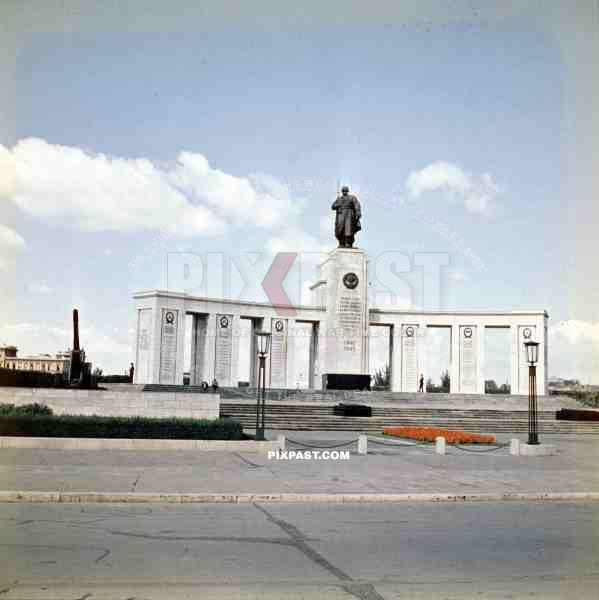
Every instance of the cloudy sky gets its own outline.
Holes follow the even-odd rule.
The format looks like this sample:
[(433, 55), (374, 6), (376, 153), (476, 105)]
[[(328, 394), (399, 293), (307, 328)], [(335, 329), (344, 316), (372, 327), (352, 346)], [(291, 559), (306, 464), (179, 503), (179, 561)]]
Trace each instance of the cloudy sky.
[[(79, 307), (83, 342), (92, 361), (107, 372), (121, 372), (133, 358), (133, 291), (185, 285), (168, 277), (167, 255), (178, 252), (198, 254), (193, 280), (196, 294), (217, 291), (250, 299), (265, 300), (260, 284), (277, 251), (302, 252), (284, 284), (291, 299), (301, 302), (319, 253), (333, 247), (330, 207), (338, 180), (359, 191), (364, 217), (358, 244), (370, 253), (373, 302), (414, 308), (469, 309), (546, 309), (550, 315), (550, 374), (599, 383), (599, 317), (595, 255), (597, 176), (593, 159), (599, 124), (588, 97), (597, 97), (597, 5), (580, 1), (578, 11), (560, 12), (559, 3), (512, 2), (509, 8), (474, 10), (471, 2), (411, 3), (392, 15), (373, 2), (368, 13), (328, 8), (284, 16), (265, 0), (234, 11), (227, 1), (201, 11), (184, 2), (178, 11), (148, 10), (148, 3), (95, 4), (9, 2), (4, 8), (0, 73), (6, 92), (0, 99), (0, 275), (2, 282), (0, 342), (17, 344), (21, 352), (52, 352), (70, 346), (70, 310)], [(448, 265), (440, 270), (438, 293), (428, 294), (422, 268), (414, 265), (414, 253), (429, 253)], [(503, 381), (505, 360), (499, 351), (488, 366), (489, 375)], [(434, 341), (430, 351), (445, 362), (444, 342)], [(391, 264), (403, 275), (398, 286)]]

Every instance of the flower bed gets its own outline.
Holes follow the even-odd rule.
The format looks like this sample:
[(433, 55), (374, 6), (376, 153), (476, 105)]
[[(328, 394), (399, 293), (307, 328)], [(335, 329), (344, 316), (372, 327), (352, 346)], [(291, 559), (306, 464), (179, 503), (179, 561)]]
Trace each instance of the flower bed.
[(496, 437), (492, 435), (481, 434), (430, 427), (403, 426), (397, 427), (387, 427), (383, 429), (383, 434), (398, 437), (434, 442), (437, 437), (444, 437), (448, 444), (461, 444), (465, 443), (484, 444), (489, 444), (496, 443)]

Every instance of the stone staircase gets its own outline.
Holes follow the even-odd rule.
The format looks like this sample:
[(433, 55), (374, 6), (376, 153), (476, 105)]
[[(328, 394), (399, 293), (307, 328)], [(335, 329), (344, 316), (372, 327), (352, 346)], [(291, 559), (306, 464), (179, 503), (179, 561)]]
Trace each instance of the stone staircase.
[[(376, 432), (380, 433), (385, 426), (417, 425), (424, 426), (431, 426), (485, 433), (526, 433), (528, 425), (528, 414), (526, 410), (462, 409), (443, 408), (376, 406), (372, 406), (372, 417), (342, 417), (333, 415), (333, 405), (267, 402), (265, 415), (266, 427), (275, 430), (327, 430)], [(539, 416), (539, 432), (549, 434), (599, 433), (599, 422), (586, 422), (556, 421), (554, 411), (540, 411)], [(221, 400), (220, 415), (236, 418), (247, 428), (255, 428), (256, 410), (256, 402), (230, 402)]]
[(208, 392), (204, 392), (200, 386), (190, 385), (182, 385), (160, 384), (144, 384), (142, 388), (142, 392), (161, 393), (159, 392), (178, 393), (207, 393), (213, 391), (209, 386)]
[[(444, 404), (452, 405), (458, 403), (465, 405), (471, 404), (476, 406), (487, 405), (491, 407), (512, 405), (516, 407), (527, 407), (528, 399), (526, 395), (500, 394), (462, 394), (372, 391), (312, 390), (306, 389), (299, 391), (292, 389), (266, 389), (266, 395), (267, 401), (279, 401), (309, 403), (356, 403), (379, 404), (383, 403), (440, 406)], [(256, 389), (231, 387), (223, 387), (218, 389), (223, 400), (239, 400), (256, 398)], [(573, 399), (561, 396), (542, 396), (539, 401), (556, 408), (577, 404)], [(159, 386), (144, 386), (148, 388)]]
[[(401, 393), (386, 391), (364, 392), (323, 391), (315, 390), (274, 389), (266, 391), (266, 428), (278, 430), (324, 430), (357, 431), (380, 433), (385, 426), (413, 425), (430, 426), (486, 433), (526, 433), (528, 426), (528, 400), (526, 396), (515, 395), (443, 394)], [(599, 422), (583, 422), (559, 421), (555, 419), (555, 411), (562, 407), (577, 406), (575, 400), (557, 396), (539, 397), (539, 432), (549, 434), (599, 433)], [(218, 390), (221, 395), (220, 414), (238, 419), (247, 429), (255, 428), (256, 403), (256, 391), (247, 388), (225, 387)], [(342, 417), (333, 415), (333, 406), (339, 402), (352, 403), (364, 403), (372, 406), (372, 417)], [(166, 392), (203, 393), (199, 386), (145, 384), (143, 392)]]

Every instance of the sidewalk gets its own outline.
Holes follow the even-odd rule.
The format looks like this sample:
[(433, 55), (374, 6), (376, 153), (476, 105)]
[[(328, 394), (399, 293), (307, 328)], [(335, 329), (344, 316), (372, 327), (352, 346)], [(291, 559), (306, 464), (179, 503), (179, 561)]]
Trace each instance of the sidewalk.
[[(599, 469), (596, 464), (599, 453), (599, 437), (590, 435), (564, 436), (547, 436), (540, 441), (557, 445), (560, 454), (550, 457), (511, 457), (507, 448), (478, 454), (449, 447), (447, 456), (437, 456), (430, 447), (392, 447), (369, 444), (369, 455), (357, 455), (356, 444), (337, 448), (351, 452), (348, 460), (284, 460), (268, 459), (267, 455), (217, 452), (155, 451), (103, 451), (21, 450), (5, 449), (0, 452), (0, 490), (7, 491), (196, 494), (278, 494), (285, 493), (308, 494), (455, 494), (576, 493), (599, 492)], [(357, 439), (353, 432), (289, 432), (289, 438), (317, 446), (328, 446)], [(306, 449), (289, 444), (287, 449)], [(507, 441), (510, 436), (502, 436), (498, 441)]]

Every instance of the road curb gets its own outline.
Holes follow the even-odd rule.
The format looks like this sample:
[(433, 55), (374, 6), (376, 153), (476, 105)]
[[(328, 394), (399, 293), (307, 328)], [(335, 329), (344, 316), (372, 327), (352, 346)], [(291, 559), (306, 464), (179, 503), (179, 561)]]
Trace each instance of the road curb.
[(257, 503), (393, 503), (416, 502), (443, 503), (478, 502), (529, 501), (544, 501), (548, 502), (565, 501), (592, 502), (599, 501), (599, 492), (585, 492), (503, 493), (458, 494), (444, 493), (364, 494), (315, 494), (289, 493), (255, 494), (244, 493), (236, 494), (201, 493), (133, 493), (13, 491), (0, 491), (0, 503), (164, 503), (173, 504), (196, 503), (225, 503), (234, 504)]
[(265, 453), (279, 449), (279, 441), (231, 440), (176, 439), (128, 438), (71, 438), (49, 437), (9, 436), (0, 436), (0, 449), (43, 449), (66, 450), (125, 450), (129, 451), (162, 450), (179, 450), (208, 452), (212, 451)]

